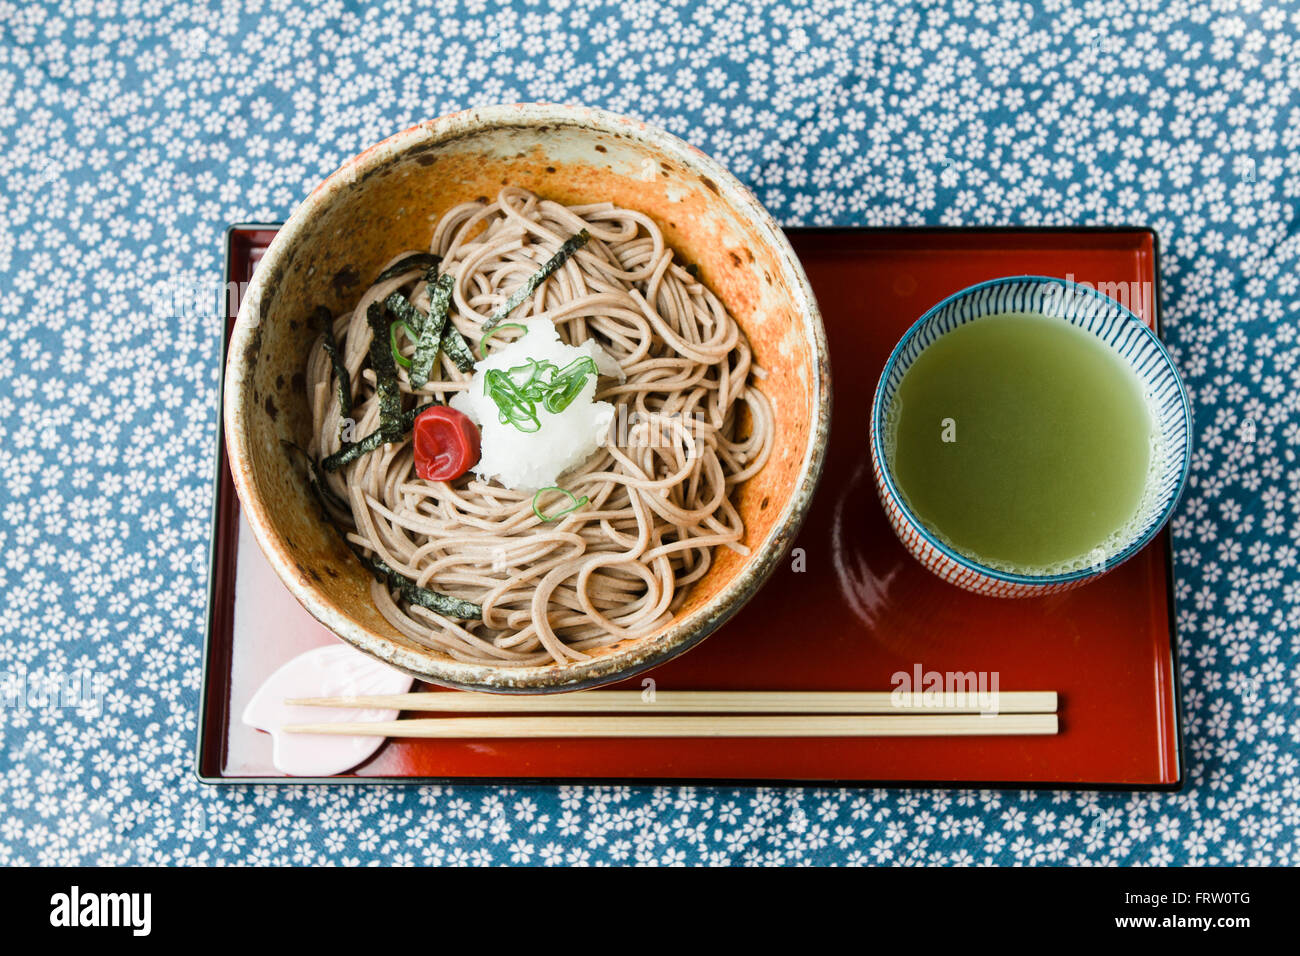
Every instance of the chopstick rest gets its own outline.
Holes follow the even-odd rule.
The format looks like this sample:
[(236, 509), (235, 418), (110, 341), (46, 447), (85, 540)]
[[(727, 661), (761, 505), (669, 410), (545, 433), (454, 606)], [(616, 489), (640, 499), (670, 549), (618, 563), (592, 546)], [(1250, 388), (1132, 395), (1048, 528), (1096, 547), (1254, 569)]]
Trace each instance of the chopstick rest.
[(242, 721), (247, 725), (266, 732), (272, 737), (272, 761), (277, 770), (293, 776), (327, 776), (344, 772), (369, 758), (384, 742), (370, 734), (310, 738), (286, 732), (286, 725), (314, 718), (318, 723), (357, 720), (390, 721), (397, 718), (400, 708), (376, 707), (362, 710), (317, 708), (309, 712), (285, 700), (312, 691), (346, 695), (395, 693), (411, 688), (412, 678), (349, 646), (338, 642), (297, 655), (277, 669), (261, 686), (243, 710)]

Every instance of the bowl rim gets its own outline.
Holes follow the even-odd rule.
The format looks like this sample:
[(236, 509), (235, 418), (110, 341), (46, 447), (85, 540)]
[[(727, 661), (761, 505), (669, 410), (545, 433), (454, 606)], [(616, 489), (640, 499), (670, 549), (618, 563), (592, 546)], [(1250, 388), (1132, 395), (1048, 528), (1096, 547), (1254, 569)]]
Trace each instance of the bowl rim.
[[(926, 310), (909, 328), (894, 347), (880, 375), (874, 395), (870, 422), (872, 454), (879, 466), (881, 480), (891, 499), (924, 542), (964, 569), (997, 581), (1012, 584), (1051, 585), (1080, 581), (1102, 575), (1127, 560), (1148, 544), (1167, 523), (1185, 491), (1190, 471), (1193, 432), (1190, 400), (1176, 366), (1160, 338), (1133, 312), (1123, 304), (1085, 284), (1055, 277), (1027, 274), (983, 280), (949, 295)], [(884, 392), (886, 383), (900, 359), (904, 349), (943, 308), (984, 289), (1013, 283), (1060, 285), (1077, 294), (1090, 295), (1117, 310), (1121, 318), (1133, 323), (1155, 348), (1178, 391), (1186, 435), (1178, 480), (1166, 503), (1148, 529), (1097, 568), (1092, 566), (1050, 575), (1033, 575), (1003, 571), (983, 564), (957, 551), (934, 535), (913, 511), (896, 487), (883, 445)], [(1051, 316), (1067, 322), (1064, 316)]]
[[(830, 359), (822, 317), (806, 273), (783, 231), (754, 195), (719, 162), (673, 134), (654, 125), (597, 108), (547, 103), (482, 105), (425, 120), (392, 135), (348, 159), (309, 193), (277, 232), (251, 280), (229, 341), (223, 389), (223, 426), (229, 466), (242, 511), (259, 546), (287, 589), (318, 622), (344, 641), (419, 679), (458, 689), (519, 694), (572, 691), (626, 679), (658, 665), (693, 647), (734, 615), (769, 578), (805, 519), (824, 466), (831, 414)], [(559, 126), (622, 136), (708, 180), (723, 202), (754, 231), (757, 240), (772, 249), (811, 353), (811, 416), (808, 439), (784, 510), (736, 574), (710, 601), (657, 634), (634, 641), (627, 648), (583, 662), (514, 668), (467, 663), (408, 647), (357, 622), (296, 568), (255, 490), (250, 436), (245, 414), (254, 366), (246, 360), (261, 321), (249, 318), (259, 306), (275, 262), (292, 254), (306, 225), (333, 201), (335, 194), (368, 171), (389, 164), (415, 147), (433, 147), (497, 129), (549, 127)]]

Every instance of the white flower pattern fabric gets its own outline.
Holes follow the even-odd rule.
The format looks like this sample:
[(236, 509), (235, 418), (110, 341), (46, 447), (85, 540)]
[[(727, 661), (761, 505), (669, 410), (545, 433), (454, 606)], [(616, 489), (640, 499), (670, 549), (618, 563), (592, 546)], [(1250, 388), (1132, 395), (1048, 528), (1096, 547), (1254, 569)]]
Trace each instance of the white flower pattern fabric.
[[(221, 5), (120, 2), (75, 5), (0, 1), (0, 399), (5, 453), (0, 458), (0, 664), (7, 690), (0, 712), (0, 864), (1258, 864), (1300, 864), (1300, 635), (1300, 342), (1300, 233), (1300, 10), (1295, 3), (983, 3), (732, 2), (402, 0), (381, 8), (252, 0)], [(641, 116), (717, 156), (786, 224), (1152, 224), (1162, 236), (1166, 337), (1195, 403), (1197, 433), (1191, 483), (1173, 524), (1188, 763), (1186, 790), (1177, 794), (671, 787), (203, 787), (193, 773), (218, 394), (220, 317), (210, 292), (221, 280), (223, 228), (233, 221), (276, 221), (347, 156), (416, 121), (481, 102), (575, 101)]]

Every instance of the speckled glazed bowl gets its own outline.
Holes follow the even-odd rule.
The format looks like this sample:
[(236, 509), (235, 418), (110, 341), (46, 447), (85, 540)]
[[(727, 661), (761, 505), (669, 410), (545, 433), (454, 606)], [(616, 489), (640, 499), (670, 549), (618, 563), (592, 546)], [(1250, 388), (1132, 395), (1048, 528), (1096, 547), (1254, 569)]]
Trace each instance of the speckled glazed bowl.
[[(344, 641), (424, 680), (465, 689), (523, 693), (566, 691), (607, 683), (655, 666), (692, 647), (734, 614), (763, 583), (790, 544), (810, 504), (822, 464), (830, 414), (829, 364), (822, 320), (804, 273), (783, 233), (750, 192), (712, 159), (662, 130), (628, 119), (587, 108), (529, 104), (478, 108), (425, 122), (395, 135), (350, 160), (312, 192), (275, 237), (246, 293), (229, 348), (224, 395), (225, 437), (234, 482), (252, 532), (286, 586), (309, 612)], [(777, 418), (774, 450), (764, 469), (737, 490), (737, 504), (746, 524), (747, 558), (723, 548), (674, 618), (655, 634), (611, 645), (581, 663), (517, 668), (464, 664), (410, 641), (387, 622), (371, 602), (368, 574), (322, 520), (303, 476), (284, 450), (282, 440), (304, 443), (310, 426), (302, 372), (314, 336), (307, 325), (313, 306), (324, 303), (337, 311), (352, 306), (383, 263), (402, 250), (427, 247), (436, 218), (455, 203), (494, 195), (503, 184), (521, 186), (563, 203), (610, 201), (654, 216), (670, 244), (701, 268), (702, 277), (733, 314), (753, 344), (756, 362), (769, 373), (762, 385)]]

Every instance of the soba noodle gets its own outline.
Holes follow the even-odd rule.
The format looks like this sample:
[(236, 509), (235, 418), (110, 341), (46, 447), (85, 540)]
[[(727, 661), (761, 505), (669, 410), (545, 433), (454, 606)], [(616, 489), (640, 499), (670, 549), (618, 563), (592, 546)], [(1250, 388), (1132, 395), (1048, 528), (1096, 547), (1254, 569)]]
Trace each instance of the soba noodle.
[[(755, 384), (749, 342), (718, 299), (679, 262), (650, 217), (607, 203), (567, 206), (507, 187), (491, 202), (469, 202), (450, 209), (436, 224), (429, 250), (442, 257), (440, 271), (455, 279), (450, 321), (474, 344), (487, 318), (569, 238), (585, 228), (591, 239), (509, 316), (512, 322), (546, 316), (570, 345), (593, 339), (620, 364), (627, 381), (601, 376), (595, 397), (619, 408), (609, 440), (588, 461), (566, 473), (560, 483), (589, 502), (552, 523), (538, 520), (531, 493), (510, 490), (468, 474), (450, 483), (418, 479), (409, 434), (321, 478), (346, 509), (330, 508), (352, 542), (421, 586), (482, 605), (482, 620), (458, 620), (405, 600), (385, 582), (372, 582), (373, 599), (384, 617), (411, 640), (462, 661), (505, 667), (585, 660), (596, 647), (646, 635), (667, 620), (711, 565), (715, 547), (745, 551), (744, 524), (731, 499), (732, 490), (764, 466), (774, 438), (770, 405)], [(333, 331), (352, 394), (351, 428), (358, 437), (375, 431), (381, 421), (371, 363), (367, 307), (400, 290), (421, 311), (430, 307), (422, 266), (410, 271), (369, 287), (353, 310), (334, 317)], [(306, 368), (313, 427), (310, 455), (318, 459), (340, 450), (341, 408), (333, 364), (325, 349), (313, 347)], [(466, 389), (470, 376), (441, 354), (430, 382), (415, 390), (405, 369), (397, 370), (405, 409)]]

